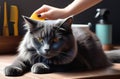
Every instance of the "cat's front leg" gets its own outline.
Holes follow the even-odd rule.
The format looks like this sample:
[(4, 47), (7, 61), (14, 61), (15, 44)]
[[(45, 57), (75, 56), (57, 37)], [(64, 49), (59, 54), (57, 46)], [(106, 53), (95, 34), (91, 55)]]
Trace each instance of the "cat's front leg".
[(4, 72), (6, 76), (19, 76), (23, 75), (26, 71), (30, 69), (26, 62), (20, 59), (16, 59), (16, 60), (12, 65), (5, 67)]
[(10, 65), (12, 66), (8, 66), (6, 67), (4, 73), (5, 71), (5, 76), (21, 76), (23, 74), (23, 70), (21, 68), (17, 67)]
[(33, 65), (31, 69), (31, 73), (32, 72), (36, 74), (42, 74), (51, 72), (50, 67), (47, 65), (43, 63), (37, 63)]

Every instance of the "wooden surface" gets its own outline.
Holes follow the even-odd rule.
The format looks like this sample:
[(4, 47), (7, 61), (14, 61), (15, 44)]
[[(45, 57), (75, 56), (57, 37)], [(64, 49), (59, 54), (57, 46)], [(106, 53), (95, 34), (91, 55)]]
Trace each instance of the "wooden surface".
[(12, 63), (16, 56), (8, 55), (0, 55), (0, 79), (120, 79), (120, 64), (114, 64), (114, 66), (112, 66), (112, 67), (101, 70), (92, 71), (84, 72), (79, 72), (63, 73), (65, 72), (60, 73), (56, 73), (42, 74), (37, 74), (29, 73), (31, 72), (25, 74), (25, 75), (18, 77), (8, 77), (4, 76), (4, 72), (3, 71), (5, 67), (6, 66), (11, 64), (9, 63)]
[(22, 38), (22, 36), (0, 36), (0, 54), (3, 53), (3, 54), (8, 53), (14, 53), (12, 52), (16, 53), (17, 48)]

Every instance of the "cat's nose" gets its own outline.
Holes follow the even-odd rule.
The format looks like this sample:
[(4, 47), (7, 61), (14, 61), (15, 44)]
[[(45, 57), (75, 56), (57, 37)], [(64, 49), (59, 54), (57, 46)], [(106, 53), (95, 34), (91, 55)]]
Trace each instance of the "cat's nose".
[(51, 49), (45, 49), (46, 53), (47, 52)]

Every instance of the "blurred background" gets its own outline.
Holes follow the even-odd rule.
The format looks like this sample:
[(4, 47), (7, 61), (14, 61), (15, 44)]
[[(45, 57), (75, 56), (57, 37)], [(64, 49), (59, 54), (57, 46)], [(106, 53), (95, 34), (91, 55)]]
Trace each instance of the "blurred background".
[[(113, 30), (112, 35), (113, 33), (112, 39), (113, 41), (111, 42), (115, 45), (120, 45), (120, 9), (119, 11), (120, 4), (120, 0), (103, 0), (103, 1), (95, 6), (94, 6), (89, 9), (85, 11), (80, 14), (76, 15), (74, 18), (74, 23), (77, 24), (88, 24), (90, 21), (92, 24), (92, 29), (93, 33), (95, 31), (94, 28), (95, 30), (95, 25), (98, 21), (99, 20), (94, 18), (96, 14), (96, 9), (99, 8), (108, 8), (106, 9), (110, 10), (109, 20), (110, 20), (113, 27), (112, 32)], [(9, 20), (11, 16), (10, 15), (10, 6), (12, 5), (16, 5), (18, 9), (18, 21), (19, 35), (24, 35), (25, 31), (24, 29), (23, 31), (23, 26), (21, 26), (25, 23), (24, 22), (21, 16), (21, 15), (30, 16), (34, 10), (38, 9), (40, 7), (44, 4), (46, 4), (57, 7), (62, 8), (66, 6), (72, 2), (74, 0), (6, 0), (7, 4), (7, 11), (8, 21), (8, 25), (10, 25)], [(4, 0), (0, 0), (0, 29), (1, 29), (3, 25), (4, 18), (3, 16), (4, 14), (3, 9), (4, 11), (3, 3), (4, 5)]]

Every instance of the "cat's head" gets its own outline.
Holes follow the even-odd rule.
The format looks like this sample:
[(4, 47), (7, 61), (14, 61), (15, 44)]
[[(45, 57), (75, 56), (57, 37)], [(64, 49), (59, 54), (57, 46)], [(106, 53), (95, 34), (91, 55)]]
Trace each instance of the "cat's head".
[(61, 53), (65, 54), (67, 51), (71, 50), (71, 49), (73, 46), (74, 41), (72, 40), (74, 40), (73, 37), (71, 26), (73, 20), (72, 17), (70, 17), (66, 19), (51, 20), (39, 21), (33, 20), (29, 18), (24, 16), (25, 17), (23, 17), (26, 23), (25, 25), (26, 25), (25, 27), (28, 31), (31, 36), (32, 36), (31, 39), (32, 39), (31, 42), (32, 40), (31, 44), (34, 49), (36, 49), (37, 53), (42, 56), (46, 58), (51, 58), (61, 54)]

